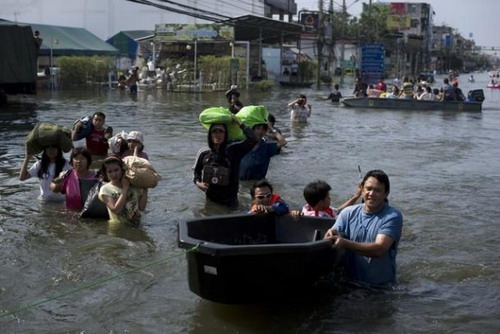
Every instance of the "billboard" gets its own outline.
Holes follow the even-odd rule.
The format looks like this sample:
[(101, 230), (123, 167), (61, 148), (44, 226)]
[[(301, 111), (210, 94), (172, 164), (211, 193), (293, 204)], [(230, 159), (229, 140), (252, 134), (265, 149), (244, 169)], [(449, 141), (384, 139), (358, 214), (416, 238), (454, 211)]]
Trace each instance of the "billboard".
[(187, 42), (196, 40), (199, 41), (230, 41), (234, 40), (234, 27), (226, 25), (212, 24), (155, 24), (155, 35), (154, 40), (160, 42), (172, 42), (185, 41)]
[(387, 26), (389, 30), (406, 30), (411, 28), (411, 19), (409, 15), (388, 15), (387, 20)]
[(301, 13), (300, 22), (305, 28), (305, 32), (311, 34), (317, 34), (318, 30), (319, 22), (319, 13), (315, 12), (303, 12), (305, 13)]

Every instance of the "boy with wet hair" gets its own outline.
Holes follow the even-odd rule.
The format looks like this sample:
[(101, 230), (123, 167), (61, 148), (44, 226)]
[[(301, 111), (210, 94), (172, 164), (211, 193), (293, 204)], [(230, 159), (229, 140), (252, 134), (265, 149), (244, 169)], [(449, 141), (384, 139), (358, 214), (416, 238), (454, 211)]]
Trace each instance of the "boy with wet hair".
[(331, 186), (323, 180), (317, 180), (310, 183), (305, 186), (303, 193), (306, 202), (301, 211), (295, 210), (291, 212), (292, 216), (297, 217), (305, 215), (306, 216), (312, 216), (324, 218), (331, 218), (336, 219), (340, 211), (346, 207), (355, 204), (361, 195), (362, 186), (358, 186), (355, 194), (348, 200), (342, 204), (339, 208), (335, 208), (330, 205), (331, 203), (330, 194)]

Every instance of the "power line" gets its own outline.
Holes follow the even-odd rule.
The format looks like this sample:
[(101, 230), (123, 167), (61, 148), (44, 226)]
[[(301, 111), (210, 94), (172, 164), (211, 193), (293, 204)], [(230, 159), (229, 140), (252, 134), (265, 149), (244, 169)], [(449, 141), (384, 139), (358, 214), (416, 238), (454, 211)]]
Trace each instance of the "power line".
[(188, 6), (183, 4), (180, 4), (176, 2), (169, 0), (155, 0), (157, 1), (172, 4), (182, 8), (187, 8), (185, 9), (193, 10), (197, 12), (207, 14), (205, 15), (210, 15), (219, 16), (223, 18), (231, 18), (228, 16), (222, 15), (218, 13), (205, 10), (197, 8), (197, 7)]
[(215, 13), (213, 14), (220, 17), (218, 18), (198, 13), (192, 11), (188, 11), (176, 8), (155, 3), (151, 1), (145, 0), (124, 0), (131, 2), (139, 4), (146, 5), (158, 8), (164, 10), (189, 16), (205, 20), (210, 21), (216, 22), (221, 20), (222, 18), (229, 19), (230, 17)]
[[(259, 9), (263, 9), (266, 7), (263, 5), (259, 5), (251, 2), (240, 0), (237, 2), (240, 3), (246, 4), (250, 6), (255, 7)], [(235, 5), (234, 3), (228, 2), (221, 0), (219, 0), (218, 3), (222, 3), (227, 5), (231, 7), (239, 9), (243, 11), (247, 11), (247, 8), (243, 8)], [(193, 2), (197, 0), (195, 0), (187, 0), (192, 3)]]

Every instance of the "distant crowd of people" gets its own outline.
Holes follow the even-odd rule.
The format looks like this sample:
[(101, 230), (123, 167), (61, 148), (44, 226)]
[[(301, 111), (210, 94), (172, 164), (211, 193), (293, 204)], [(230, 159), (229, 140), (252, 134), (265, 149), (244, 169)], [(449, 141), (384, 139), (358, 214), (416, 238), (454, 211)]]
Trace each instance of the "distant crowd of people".
[(353, 93), (354, 97), (388, 98), (393, 99), (397, 98), (404, 99), (409, 99), (435, 101), (465, 101), (468, 99), (459, 87), (459, 84), (457, 80), (450, 82), (449, 78), (444, 78), (442, 88), (432, 88), (430, 84), (425, 81), (416, 82), (404, 76), (401, 87), (395, 84), (389, 90), (382, 77), (375, 86), (366, 84), (362, 78), (358, 76)]

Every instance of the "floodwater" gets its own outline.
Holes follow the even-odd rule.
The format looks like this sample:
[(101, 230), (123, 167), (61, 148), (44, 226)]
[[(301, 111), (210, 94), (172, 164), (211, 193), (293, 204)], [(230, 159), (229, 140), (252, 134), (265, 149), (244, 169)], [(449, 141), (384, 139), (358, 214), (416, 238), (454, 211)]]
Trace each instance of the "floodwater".
[[(486, 90), (482, 113), (396, 111), (347, 109), (318, 99), (328, 91), (304, 90), (313, 106), (313, 114), (308, 125), (291, 127), (285, 105), (300, 91), (276, 88), (268, 93), (243, 92), (241, 99), (245, 104), (264, 104), (278, 119), (277, 125), (290, 142), (282, 154), (273, 158), (268, 175), (276, 190), (295, 209), (303, 205), (302, 190), (305, 184), (315, 179), (324, 179), (332, 185), (332, 201), (337, 206), (351, 195), (358, 180), (357, 165), (365, 172), (370, 169), (384, 169), (392, 179), (390, 202), (404, 213), (404, 229), (397, 260), (400, 285), (395, 292), (378, 292), (343, 288), (326, 279), (313, 288), (308, 296), (296, 296), (292, 290), (288, 299), (271, 304), (244, 306), (221, 305), (204, 300), (189, 291), (184, 250), (177, 248), (177, 222), (220, 211), (205, 207), (204, 195), (192, 184), (192, 167), (197, 150), (206, 144), (206, 133), (197, 120), (198, 113), (207, 107), (227, 104), (222, 94), (177, 94), (158, 91), (140, 91), (136, 98), (120, 91), (41, 93), (0, 111), (0, 254), (0, 328), (2, 333), (339, 333), (366, 332), (401, 333), (479, 333), (500, 331), (500, 229), (496, 225), (500, 216), (500, 90)], [(74, 119), (102, 110), (107, 116), (107, 123), (117, 131), (141, 130), (145, 135), (145, 150), (164, 179), (150, 192), (149, 203), (140, 228), (109, 229), (105, 221), (79, 219), (57, 204), (48, 204), (38, 201), (38, 180), (18, 181), (17, 176), (24, 154), (24, 138), (35, 123), (47, 121), (71, 126)], [(468, 84), (465, 75), (460, 78), (463, 90), (486, 86), (488, 76), (476, 73), (476, 84)], [(249, 205), (249, 183), (242, 183), (240, 192), (241, 212)], [(346, 86), (343, 90), (344, 95), (352, 90)]]

